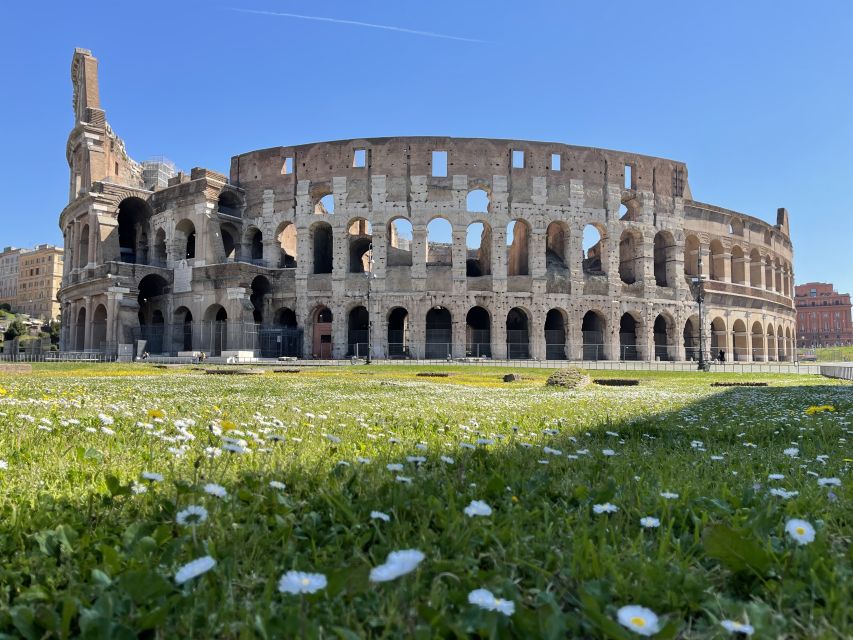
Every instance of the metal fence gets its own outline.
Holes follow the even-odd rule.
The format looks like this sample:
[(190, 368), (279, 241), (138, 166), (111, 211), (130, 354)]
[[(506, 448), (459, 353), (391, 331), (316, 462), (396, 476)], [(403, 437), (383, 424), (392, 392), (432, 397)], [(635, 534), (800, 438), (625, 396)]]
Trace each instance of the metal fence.
[(152, 355), (177, 355), (183, 352), (202, 351), (211, 356), (218, 356), (224, 351), (251, 351), (257, 353), (262, 357), (279, 357), (284, 356), (301, 357), (303, 352), (303, 332), (302, 328), (260, 324), (208, 321), (203, 322), (143, 325), (134, 329), (131, 336), (135, 345), (138, 340), (145, 340), (145, 351)]

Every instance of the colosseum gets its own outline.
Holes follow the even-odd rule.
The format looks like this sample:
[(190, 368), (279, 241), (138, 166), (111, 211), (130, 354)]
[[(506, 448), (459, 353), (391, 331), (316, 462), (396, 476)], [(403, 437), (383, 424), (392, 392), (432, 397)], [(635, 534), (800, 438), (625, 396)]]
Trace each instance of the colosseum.
[[(202, 351), (211, 356), (333, 358), (370, 355), (374, 358), (509, 358), (544, 360), (695, 360), (699, 354), (701, 330), (705, 355), (725, 353), (729, 361), (783, 361), (793, 359), (795, 336), (792, 254), (787, 211), (779, 208), (775, 224), (693, 199), (685, 163), (637, 154), (546, 142), (438, 137), (389, 137), (273, 147), (233, 156), (228, 176), (202, 167), (174, 173), (167, 162), (135, 163), (107, 122), (100, 101), (96, 60), (88, 50), (76, 49), (72, 64), (75, 123), (66, 147), (70, 171), (69, 202), (59, 218), (67, 249), (61, 299), (63, 350), (114, 353), (122, 344), (142, 345), (151, 354), (176, 355)], [(697, 296), (704, 296), (701, 322)]]

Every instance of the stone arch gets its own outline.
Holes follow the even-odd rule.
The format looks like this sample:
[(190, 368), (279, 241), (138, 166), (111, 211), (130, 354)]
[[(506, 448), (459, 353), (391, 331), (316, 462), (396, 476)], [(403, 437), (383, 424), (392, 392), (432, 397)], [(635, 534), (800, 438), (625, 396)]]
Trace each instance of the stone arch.
[(631, 311), (627, 311), (620, 316), (619, 337), (619, 360), (640, 360), (640, 349), (638, 345), (638, 335), (643, 335), (639, 330), (642, 326), (642, 317), (639, 312)]
[(297, 231), (296, 226), (293, 222), (287, 221), (283, 221), (278, 227), (276, 231), (276, 241), (279, 248), (278, 259), (278, 268), (296, 268), (297, 264)]
[(77, 313), (75, 328), (75, 350), (80, 351), (85, 351), (86, 314), (86, 308), (81, 305)]
[(217, 209), (219, 213), (236, 217), (241, 217), (243, 202), (241, 197), (235, 192), (229, 189), (224, 189), (219, 195), (217, 205)]
[(793, 358), (794, 352), (794, 346), (792, 342), (792, 333), (790, 327), (785, 327), (785, 350), (786, 360), (791, 361)]
[(656, 285), (662, 287), (675, 287), (676, 283), (676, 244), (675, 239), (672, 233), (665, 230), (661, 230), (654, 235), (653, 246), (654, 274)]
[(426, 262), (427, 266), (452, 266), (452, 245), (453, 239), (452, 226), (448, 219), (439, 215), (431, 218), (427, 225), (427, 249)]
[(162, 276), (155, 274), (149, 274), (142, 278), (138, 285), (138, 291), (137, 300), (139, 307), (138, 317), (140, 321), (140, 325), (146, 325), (154, 324), (154, 312), (159, 310), (162, 315), (163, 302), (163, 298), (169, 291), (168, 282)]
[(220, 233), (225, 260), (227, 262), (234, 262), (239, 261), (240, 257), (239, 233), (235, 225), (229, 222), (220, 223)]
[(333, 193), (328, 190), (323, 190), (314, 198), (314, 214), (319, 215), (333, 215), (335, 210), (335, 198)]
[(751, 333), (752, 361), (764, 361), (766, 358), (764, 340), (764, 332), (760, 321), (755, 321), (752, 326)]
[(253, 309), (253, 322), (259, 324), (263, 323), (265, 312), (270, 300), (272, 289), (271, 283), (267, 277), (262, 275), (255, 276), (251, 283), (251, 290), (250, 299)]
[(274, 325), (287, 328), (298, 328), (298, 323), (295, 311), (288, 307), (284, 306), (277, 309), (274, 314)]
[(135, 196), (124, 198), (119, 204), (117, 210), (119, 261), (132, 264), (147, 264), (147, 232), (153, 212), (149, 204), (144, 200)]
[(600, 311), (594, 310), (590, 310), (583, 316), (581, 329), (583, 341), (583, 347), (582, 360), (605, 360), (605, 343), (606, 321), (604, 316)]
[(194, 224), (188, 219), (183, 219), (177, 223), (175, 230), (175, 245), (178, 251), (176, 258), (178, 261), (186, 259), (194, 259), (196, 254), (196, 234)]
[(776, 335), (776, 349), (777, 353), (776, 356), (778, 361), (783, 361), (787, 360), (787, 346), (785, 340), (783, 329), (781, 324), (777, 326)]
[(750, 261), (750, 286), (758, 288), (761, 287), (762, 279), (762, 259), (758, 249), (752, 249), (749, 255)]
[(725, 275), (725, 251), (722, 242), (716, 239), (711, 241), (709, 249), (709, 279), (718, 281), (723, 280)]
[(346, 356), (351, 356), (366, 357), (368, 352), (370, 339), (369, 333), (370, 329), (370, 319), (368, 310), (362, 305), (355, 305), (349, 312), (347, 318), (348, 322), (347, 327), (348, 332), (347, 349)]
[(467, 194), (466, 199), (466, 209), (468, 212), (489, 213), (491, 205), (490, 201), (490, 197), (487, 191), (481, 188), (471, 189)]
[(91, 338), (92, 342), (91, 347), (98, 350), (103, 350), (106, 348), (107, 332), (107, 312), (106, 308), (103, 304), (99, 304), (95, 309), (93, 314), (92, 321)]
[(168, 255), (167, 248), (166, 233), (164, 229), (161, 227), (155, 231), (154, 237), (153, 254), (151, 264), (155, 266), (165, 267), (167, 264)]
[(507, 313), (506, 326), (506, 339), (507, 355), (508, 359), (530, 359), (530, 326), (531, 322), (529, 312), (521, 307), (514, 307)]
[(245, 241), (250, 262), (257, 265), (263, 265), (263, 233), (258, 227), (250, 226), (245, 235)]
[(654, 360), (668, 361), (675, 360), (675, 323), (673, 317), (667, 312), (663, 311), (655, 317), (653, 325)]
[(735, 361), (749, 361), (750, 357), (750, 351), (749, 334), (745, 322), (741, 319), (736, 319), (732, 325), (732, 340), (733, 350), (732, 359)]
[(737, 284), (746, 284), (746, 258), (743, 251), (739, 245), (733, 245), (731, 252), (731, 282)]
[(398, 216), (390, 220), (387, 225), (387, 247), (386, 251), (387, 255), (386, 262), (386, 267), (403, 266), (412, 266), (412, 252), (413, 230), (411, 222), (406, 217)]
[(487, 222), (478, 220), (469, 224), (466, 231), (466, 277), (478, 277), (491, 275), (492, 232), (491, 227)]
[(334, 351), (332, 327), (333, 323), (333, 315), (331, 310), (325, 305), (318, 305), (311, 314), (312, 336), (312, 357), (322, 359), (332, 359)]
[(309, 228), (311, 243), (313, 250), (313, 268), (312, 272), (315, 274), (332, 274), (334, 249), (333, 231), (331, 225), (326, 222), (316, 222)]
[(425, 347), (425, 358), (430, 359), (443, 359), (450, 358), (452, 354), (452, 315), (449, 309), (440, 305), (432, 308), (426, 313)]
[(682, 336), (685, 352), (685, 358), (690, 361), (694, 361), (699, 359), (700, 349), (699, 326), (699, 316), (695, 314), (689, 317), (685, 322)]
[(784, 288), (782, 282), (782, 270), (780, 261), (779, 256), (775, 257), (773, 262), (774, 284), (774, 290), (778, 293), (784, 293)]
[(619, 219), (622, 221), (639, 222), (641, 210), (639, 202), (634, 194), (626, 194), (622, 200), (619, 209)]
[(85, 268), (89, 261), (89, 244), (90, 228), (88, 224), (85, 224), (82, 228), (80, 236), (80, 240), (78, 248), (77, 265), (78, 268)]
[(203, 341), (204, 345), (212, 356), (219, 356), (224, 351), (228, 349), (228, 314), (224, 307), (219, 304), (216, 303), (209, 305), (204, 314)]
[(565, 222), (556, 220), (550, 222), (546, 230), (546, 241), (545, 245), (546, 255), (546, 270), (564, 271), (568, 269), (568, 261), (570, 253), (570, 234), (568, 226)]
[(776, 336), (774, 327), (772, 323), (768, 323), (766, 327), (765, 339), (766, 359), (769, 361), (776, 360), (777, 349), (776, 348)]
[(492, 357), (491, 342), (491, 316), (488, 310), (481, 306), (474, 306), (466, 313), (466, 356), (471, 357)]
[(193, 350), (193, 315), (190, 309), (185, 306), (179, 306), (173, 313), (172, 320), (173, 352), (188, 352)]
[(726, 323), (723, 318), (718, 316), (713, 319), (710, 325), (710, 336), (711, 340), (710, 349), (711, 359), (715, 358), (719, 359), (719, 354), (722, 350), (725, 358), (727, 347), (727, 332)]
[(412, 356), (409, 343), (409, 325), (410, 317), (407, 309), (400, 306), (395, 306), (389, 312), (387, 318), (387, 354), (389, 358), (408, 358)]
[(620, 237), (619, 248), (619, 273), (621, 281), (626, 284), (634, 284), (637, 280), (641, 279), (643, 274), (642, 267), (642, 234), (636, 229), (629, 228), (623, 231)]
[(364, 218), (355, 218), (347, 224), (347, 229), (349, 256), (349, 273), (366, 273), (372, 270), (370, 263), (373, 243), (372, 234), (372, 229), (369, 221)]
[(699, 275), (699, 262), (701, 250), (700, 242), (697, 236), (691, 234), (686, 236), (685, 240), (684, 259), (684, 272), (686, 276), (695, 277)]
[(765, 290), (769, 291), (773, 291), (774, 287), (774, 281), (771, 257), (768, 255), (764, 257), (764, 286)]
[(529, 275), (529, 248), (530, 226), (526, 220), (518, 218), (509, 222), (507, 226), (507, 258), (506, 262), (507, 268), (507, 276), (525, 276)]
[(556, 308), (552, 308), (547, 312), (544, 325), (545, 357), (548, 360), (567, 360), (566, 340), (568, 320), (568, 316), (564, 309)]
[(606, 228), (596, 223), (586, 224), (583, 230), (582, 243), (582, 266), (584, 274), (595, 275), (606, 275), (607, 253), (607, 249), (606, 245), (607, 235)]

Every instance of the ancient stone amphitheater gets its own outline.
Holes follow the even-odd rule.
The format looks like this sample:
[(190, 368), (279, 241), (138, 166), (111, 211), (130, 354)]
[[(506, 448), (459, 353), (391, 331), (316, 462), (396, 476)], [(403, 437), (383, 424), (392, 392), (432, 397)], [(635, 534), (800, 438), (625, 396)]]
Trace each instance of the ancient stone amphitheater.
[[(67, 252), (61, 297), (65, 351), (111, 351), (143, 339), (150, 354), (208, 353), (272, 357), (339, 358), (370, 353), (375, 358), (462, 358), (696, 360), (702, 331), (706, 355), (725, 351), (728, 361), (780, 361), (793, 359), (795, 334), (791, 241), (786, 210), (778, 209), (776, 224), (693, 200), (684, 163), (636, 154), (545, 142), (437, 137), (358, 139), (264, 149), (232, 157), (229, 176), (199, 167), (164, 179), (131, 159), (107, 123), (99, 101), (96, 60), (87, 50), (76, 50), (72, 66), (76, 123), (66, 147), (71, 173), (69, 202), (59, 218)], [(700, 273), (705, 297), (701, 322), (697, 302)]]

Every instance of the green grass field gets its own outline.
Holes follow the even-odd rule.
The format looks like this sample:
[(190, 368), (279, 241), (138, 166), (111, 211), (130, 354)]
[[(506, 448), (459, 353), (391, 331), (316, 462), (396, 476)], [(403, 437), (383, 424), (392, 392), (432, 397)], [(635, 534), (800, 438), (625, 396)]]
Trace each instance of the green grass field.
[[(640, 386), (564, 390), (544, 385), (550, 371), (521, 370), (522, 382), (503, 383), (504, 368), (354, 366), (240, 376), (140, 365), (39, 365), (31, 375), (0, 376), (0, 637), (47, 638), (640, 638), (617, 620), (620, 607), (641, 604), (660, 618), (636, 621), (657, 638), (729, 638), (723, 620), (751, 625), (757, 638), (848, 638), (853, 636), (850, 470), (853, 460), (853, 384), (806, 376), (593, 372), (592, 378), (638, 377)], [(392, 551), (411, 549), (424, 553), (417, 568), (388, 582), (371, 580)], [(290, 570), (324, 574), (325, 586), (310, 594), (282, 593), (278, 581)], [(474, 589), (491, 590), (502, 606), (484, 608), (468, 599)], [(207, 571), (183, 581), (189, 561), (209, 556)], [(785, 532), (791, 518), (810, 522), (815, 535)], [(490, 516), (465, 515), (472, 500), (488, 503)], [(709, 386), (719, 382), (769, 382), (766, 388)], [(450, 372), (446, 378), (416, 376), (423, 371)], [(656, 519), (658, 526), (641, 526), (644, 517)]]

